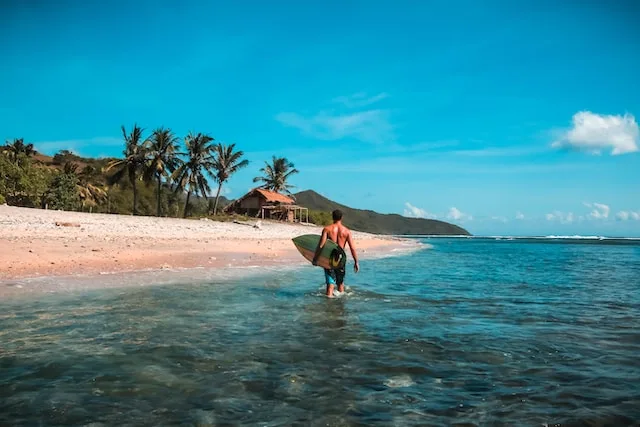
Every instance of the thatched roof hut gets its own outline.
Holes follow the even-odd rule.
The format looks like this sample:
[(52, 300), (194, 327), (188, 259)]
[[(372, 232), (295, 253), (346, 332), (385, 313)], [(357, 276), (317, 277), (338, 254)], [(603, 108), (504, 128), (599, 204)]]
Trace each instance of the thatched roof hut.
[(289, 196), (261, 188), (255, 188), (233, 202), (224, 208), (224, 212), (229, 213), (233, 213), (244, 214), (249, 216), (260, 217), (264, 219), (273, 219), (291, 222), (302, 222), (303, 213), (306, 213), (306, 222), (308, 222), (308, 212), (307, 208), (296, 205), (294, 199)]

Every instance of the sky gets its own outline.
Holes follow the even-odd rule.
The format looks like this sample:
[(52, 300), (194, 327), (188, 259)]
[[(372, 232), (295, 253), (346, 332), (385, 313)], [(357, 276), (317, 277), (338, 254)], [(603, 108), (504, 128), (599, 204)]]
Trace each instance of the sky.
[(455, 222), (476, 235), (575, 235), (640, 236), (640, 134), (636, 117), (640, 111), (640, 3), (632, 1), (384, 1), (115, 1), (105, 2), (0, 0), (0, 139), (23, 138), (47, 155), (66, 148), (85, 156), (120, 156), (124, 147), (120, 127), (142, 126), (148, 133), (163, 125), (183, 137), (190, 131), (206, 133), (243, 151), (251, 165), (232, 177), (222, 191), (229, 198), (239, 197), (254, 185), (252, 179), (272, 156), (287, 157), (300, 172), (291, 181), (298, 190), (312, 189), (337, 202), (356, 208)]

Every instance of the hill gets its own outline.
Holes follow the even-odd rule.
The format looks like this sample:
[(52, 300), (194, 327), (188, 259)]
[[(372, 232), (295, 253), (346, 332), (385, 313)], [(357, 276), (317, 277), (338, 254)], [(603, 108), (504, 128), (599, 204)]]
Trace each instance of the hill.
[(369, 210), (363, 210), (351, 208), (332, 201), (311, 190), (305, 190), (294, 195), (297, 204), (315, 211), (331, 212), (336, 209), (342, 210), (345, 216), (344, 224), (354, 230), (379, 234), (406, 235), (471, 235), (468, 231), (458, 226), (442, 221), (437, 220), (405, 217), (397, 214), (382, 214)]

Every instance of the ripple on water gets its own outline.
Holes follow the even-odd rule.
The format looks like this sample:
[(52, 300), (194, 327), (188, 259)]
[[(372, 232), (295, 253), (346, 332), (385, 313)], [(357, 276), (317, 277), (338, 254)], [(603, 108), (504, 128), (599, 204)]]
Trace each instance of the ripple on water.
[[(30, 425), (46, 419), (51, 424), (104, 425), (159, 425), (187, 423), (203, 425), (571, 425), (615, 426), (636, 425), (640, 417), (640, 334), (640, 305), (637, 276), (640, 254), (635, 246), (578, 245), (433, 239), (432, 248), (397, 257), (363, 262), (361, 274), (348, 273), (346, 295), (332, 300), (323, 297), (322, 271), (310, 268), (255, 272), (250, 278), (217, 280), (200, 271), (190, 279), (188, 271), (149, 273), (129, 277), (143, 285), (176, 276), (164, 285), (95, 291), (79, 286), (83, 290), (43, 298), (3, 301), (0, 313), (0, 424)], [(129, 276), (109, 275), (114, 283)]]

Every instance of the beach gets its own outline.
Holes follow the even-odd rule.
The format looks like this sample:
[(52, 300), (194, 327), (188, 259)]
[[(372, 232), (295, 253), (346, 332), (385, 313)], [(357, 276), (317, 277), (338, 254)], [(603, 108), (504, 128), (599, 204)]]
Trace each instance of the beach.
[[(252, 219), (235, 222), (222, 222), (205, 219), (183, 219), (85, 213), (24, 208), (1, 205), (0, 210), (0, 280), (10, 280), (49, 276), (87, 275), (148, 270), (204, 267), (208, 268), (268, 266), (284, 264), (289, 265), (303, 265), (308, 262), (300, 256), (291, 241), (293, 237), (303, 234), (320, 234), (321, 228), (315, 225), (291, 224)], [(393, 237), (354, 232), (357, 250), (362, 258), (382, 254), (409, 245), (407, 241)]]

